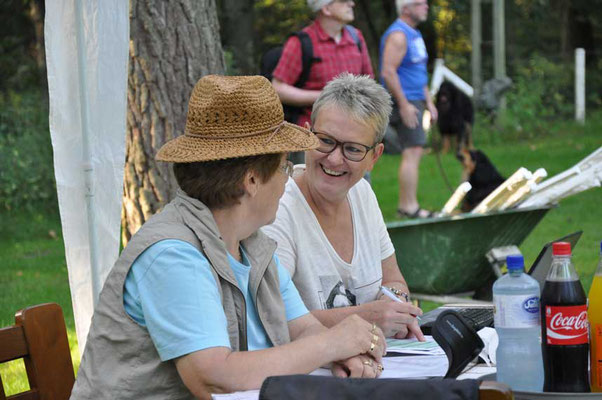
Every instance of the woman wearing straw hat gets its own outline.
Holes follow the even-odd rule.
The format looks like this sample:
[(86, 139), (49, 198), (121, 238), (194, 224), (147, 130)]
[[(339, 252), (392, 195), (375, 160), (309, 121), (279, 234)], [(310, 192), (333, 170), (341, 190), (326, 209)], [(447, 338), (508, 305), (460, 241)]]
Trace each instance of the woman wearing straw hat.
[[(344, 73), (327, 84), (314, 104), (311, 116), (311, 128), (320, 141), (318, 148), (306, 152), (306, 166), (296, 166), (294, 179), (289, 179), (274, 223), (262, 229), (278, 242), (277, 254), (283, 266), (287, 268), (306, 305), (325, 326), (333, 326), (349, 315), (355, 314), (377, 324), (388, 337), (404, 338), (412, 335), (424, 340), (415, 316), (421, 314), (421, 310), (410, 303), (408, 287), (398, 267), (393, 249), (376, 197), (369, 184), (362, 177), (373, 168), (383, 151), (382, 141), (391, 110), (391, 99), (385, 89), (367, 76), (356, 76)], [(393, 301), (380, 293), (381, 284), (397, 295), (400, 301)]]
[(326, 329), (307, 311), (290, 277), (274, 255), (276, 243), (257, 230), (273, 221), (291, 166), (285, 158), (287, 152), (315, 148), (318, 140), (308, 131), (283, 121), (282, 107), (269, 81), (262, 77), (236, 77), (206, 76), (197, 82), (190, 99), (185, 134), (165, 144), (158, 153), (157, 159), (174, 163), (174, 173), (180, 188), (175, 199), (143, 226), (126, 247), (107, 278), (96, 308), (72, 399), (119, 398), (210, 398), (210, 393), (257, 389), (267, 376), (308, 372), (333, 361), (333, 374), (340, 376), (376, 377), (382, 371), (381, 360), (385, 345), (381, 329), (356, 316), (345, 320), (331, 329)]

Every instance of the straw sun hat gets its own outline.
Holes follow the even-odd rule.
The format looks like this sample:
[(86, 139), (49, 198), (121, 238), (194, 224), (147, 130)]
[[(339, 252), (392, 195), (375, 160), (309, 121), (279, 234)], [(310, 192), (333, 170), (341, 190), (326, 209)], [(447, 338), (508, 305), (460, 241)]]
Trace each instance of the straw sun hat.
[(284, 121), (283, 109), (278, 97), (270, 82), (262, 76), (225, 76), (209, 75), (200, 79), (193, 89), (189, 103), (185, 133), (162, 146), (156, 156), (156, 160), (180, 163), (208, 161), (255, 155), (307, 150), (317, 148), (318, 139), (309, 131), (296, 125)]

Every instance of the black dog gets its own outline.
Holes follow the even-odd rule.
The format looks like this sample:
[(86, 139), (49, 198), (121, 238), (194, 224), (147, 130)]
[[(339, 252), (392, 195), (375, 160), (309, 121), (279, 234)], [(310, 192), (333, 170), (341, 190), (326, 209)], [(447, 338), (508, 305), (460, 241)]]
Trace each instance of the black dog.
[(459, 160), (462, 162), (464, 168), (463, 173), (463, 180), (467, 179), (473, 188), (467, 194), (463, 201), (461, 208), (463, 212), (467, 212), (473, 209), (505, 180), (485, 154), (479, 150), (474, 150), (462, 149), (458, 155)]
[(449, 150), (451, 139), (455, 137), (456, 145), (456, 153), (459, 154), (461, 150), (465, 148), (472, 149), (472, 127), (474, 120), (474, 114), (473, 105), (469, 97), (450, 82), (445, 80), (440, 87), (436, 97), (436, 107), (438, 111), (438, 127), (441, 134), (443, 143), (441, 152), (445, 153)]

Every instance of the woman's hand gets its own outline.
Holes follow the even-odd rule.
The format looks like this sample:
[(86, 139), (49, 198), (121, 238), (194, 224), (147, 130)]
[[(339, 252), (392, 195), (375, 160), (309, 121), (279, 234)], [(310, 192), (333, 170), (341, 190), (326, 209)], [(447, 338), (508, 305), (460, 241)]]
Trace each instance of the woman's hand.
[(323, 334), (327, 335), (329, 344), (334, 351), (334, 359), (339, 360), (345, 360), (364, 353), (380, 363), (386, 351), (386, 342), (382, 330), (375, 324), (370, 323), (355, 314), (346, 318)]
[(421, 330), (418, 323), (417, 318), (412, 323), (408, 325), (406, 330), (402, 330), (398, 332), (394, 335), (394, 338), (399, 339), (417, 338), (420, 341), (425, 341), (424, 335)]
[(376, 378), (380, 376), (384, 368), (383, 368), (382, 364), (371, 357), (366, 355), (361, 355), (353, 357), (333, 363), (331, 369), (333, 376), (345, 378), (347, 377), (358, 378)]
[(406, 338), (410, 332), (421, 341), (425, 340), (416, 320), (415, 316), (422, 315), (422, 310), (410, 303), (404, 302), (397, 302), (387, 298), (378, 300), (361, 305), (360, 315), (368, 321), (373, 321), (381, 328), (384, 333), (385, 337)]

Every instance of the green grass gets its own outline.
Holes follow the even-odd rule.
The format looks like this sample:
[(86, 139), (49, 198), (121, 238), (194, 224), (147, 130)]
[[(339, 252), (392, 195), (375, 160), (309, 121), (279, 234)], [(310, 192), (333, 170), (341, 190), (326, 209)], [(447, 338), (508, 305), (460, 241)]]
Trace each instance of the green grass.
[[(602, 113), (591, 116), (586, 125), (582, 127), (572, 123), (563, 123), (554, 127), (547, 136), (523, 141), (519, 140), (505, 141), (501, 133), (496, 134), (488, 133), (484, 139), (479, 134), (479, 126), (475, 131), (475, 146), (486, 153), (503, 176), (509, 176), (521, 166), (533, 171), (541, 167), (546, 169), (550, 177), (574, 165), (602, 145)], [(595, 188), (562, 200), (558, 207), (550, 211), (527, 238), (520, 248), (528, 265), (533, 262), (543, 244), (577, 230), (583, 230), (584, 233), (574, 251), (573, 260), (585, 289), (589, 290), (599, 255), (599, 244), (602, 239), (602, 188)], [(400, 156), (384, 155), (377, 164), (372, 174), (372, 183), (384, 216), (387, 221), (394, 220), (398, 195), (397, 170), (400, 160)], [(434, 153), (424, 155), (421, 163), (418, 196), (421, 207), (433, 210), (440, 210), (451, 195), (445, 184)], [(441, 155), (441, 165), (453, 187), (460, 182), (461, 166), (452, 154)]]
[[(27, 306), (47, 302), (56, 302), (60, 304), (65, 314), (70, 346), (75, 369), (80, 366), (60, 224), (58, 213), (8, 214), (4, 211), (0, 216), (0, 326), (13, 325), (15, 311)], [(479, 134), (483, 128), (478, 126), (475, 130), (475, 144), (485, 152), (504, 175), (508, 176), (522, 165), (532, 171), (540, 167), (546, 168), (550, 176), (569, 168), (602, 144), (602, 112), (590, 117), (585, 127), (579, 127), (569, 122), (556, 125), (547, 136), (526, 141), (508, 140), (500, 133)], [(602, 189), (596, 188), (561, 201), (559, 207), (550, 211), (521, 246), (527, 264), (532, 262), (544, 243), (568, 233), (581, 229), (584, 233), (574, 253), (574, 262), (585, 288), (589, 289), (598, 258), (599, 242), (602, 238)], [(394, 220), (397, 197), (397, 170), (399, 162), (399, 156), (384, 155), (371, 176), (384, 215), (387, 220)], [(441, 209), (450, 195), (442, 178), (434, 154), (424, 156), (420, 171), (419, 199), (423, 207), (435, 210)], [(7, 394), (17, 393), (27, 389), (22, 360), (0, 366), (0, 373)], [(460, 175), (460, 165), (451, 154), (442, 157), (442, 165), (453, 185), (458, 184)], [(437, 304), (428, 302), (422, 305), (424, 309), (434, 308)]]
[[(58, 212), (48, 216), (36, 213), (14, 215), (0, 214), (0, 327), (14, 324), (14, 312), (31, 305), (49, 302), (57, 302), (62, 308), (65, 316), (72, 357), (76, 368), (80, 365), (65, 259)], [(17, 360), (0, 366), (0, 373), (7, 395), (21, 392), (28, 389), (23, 360)]]

